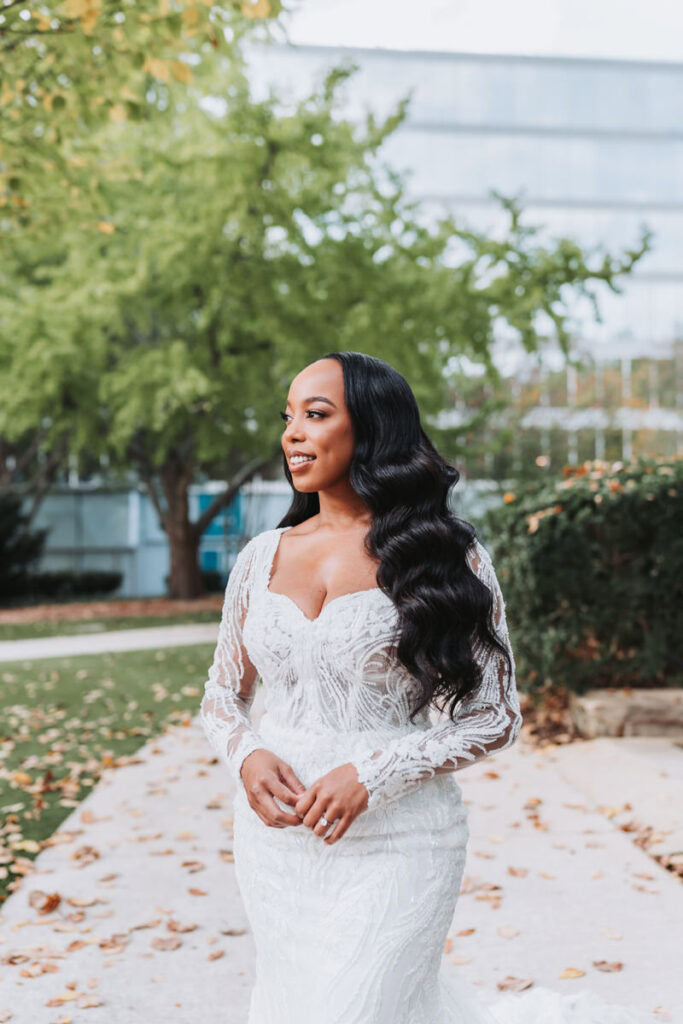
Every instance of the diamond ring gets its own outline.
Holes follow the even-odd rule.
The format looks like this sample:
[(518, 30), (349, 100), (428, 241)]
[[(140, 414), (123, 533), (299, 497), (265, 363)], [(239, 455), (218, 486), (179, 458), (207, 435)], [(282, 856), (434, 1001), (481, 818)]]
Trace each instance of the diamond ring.
[(319, 823), (321, 823), (326, 827), (328, 827), (330, 823), (327, 819), (324, 814), (319, 818)]

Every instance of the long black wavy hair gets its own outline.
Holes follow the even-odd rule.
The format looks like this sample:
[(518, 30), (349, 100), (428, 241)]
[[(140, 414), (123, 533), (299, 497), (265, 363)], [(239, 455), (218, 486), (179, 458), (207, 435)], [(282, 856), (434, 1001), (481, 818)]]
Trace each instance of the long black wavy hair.
[[(467, 564), (466, 553), (478, 538), (475, 526), (455, 515), (448, 503), (449, 490), (459, 480), (460, 472), (440, 455), (422, 428), (417, 401), (406, 379), (386, 361), (356, 351), (338, 351), (319, 357), (337, 360), (342, 366), (345, 398), (354, 433), (354, 448), (349, 475), (351, 486), (370, 508), (373, 520), (363, 543), (370, 557), (379, 561), (376, 581), (398, 609), (396, 656), (422, 687), (419, 701), (410, 713), (411, 720), (423, 707), (432, 704), (441, 712), (448, 702), (451, 719), (458, 703), (477, 688), (482, 670), (473, 656), (472, 643), (478, 637), (486, 650), (498, 649), (506, 658), (509, 673), (513, 672), (510, 655), (494, 629), (492, 592)], [(278, 527), (298, 525), (320, 511), (318, 492), (297, 492), (283, 451), (284, 472), (295, 494)]]

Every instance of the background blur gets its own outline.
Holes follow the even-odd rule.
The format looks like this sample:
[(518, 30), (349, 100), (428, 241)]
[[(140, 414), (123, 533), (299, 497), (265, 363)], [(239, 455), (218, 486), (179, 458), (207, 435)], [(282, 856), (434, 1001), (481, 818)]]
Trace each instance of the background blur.
[[(552, 324), (535, 322), (533, 344), (490, 298), (491, 339), (478, 352), (457, 341), (440, 357), (443, 386), (430, 409), (422, 403), (426, 424), (447, 432), (435, 437), (460, 468), (459, 509), (474, 520), (525, 479), (560, 473), (563, 466), (680, 453), (683, 435), (683, 245), (683, 73), (680, 12), (672, 3), (592, 5), (523, 3), (512, 12), (506, 4), (433, 3), (386, 3), (322, 2), (294, 5), (279, 14), (265, 3), (236, 13), (249, 26), (241, 47), (254, 103), (272, 97), (282, 118), (324, 88), (324, 74), (333, 67), (356, 68), (336, 94), (333, 117), (362, 125), (370, 110), (378, 123), (394, 114), (405, 97), (408, 106), (371, 158), (400, 175), (417, 223), (434, 226), (446, 214), (484, 239), (509, 240), (510, 214), (500, 197), (518, 200), (519, 223), (534, 229), (533, 245), (553, 248), (561, 238), (576, 242), (584, 268), (565, 253), (562, 273), (536, 263), (537, 278), (515, 284), (530, 306), (562, 307), (566, 347), (552, 343)], [(37, 263), (5, 262), (3, 317), (7, 398), (1, 444), (3, 493), (18, 495), (33, 527), (47, 531), (34, 570), (106, 574), (116, 596), (165, 594), (173, 558), (163, 512), (169, 493), (151, 481), (159, 467), (143, 472), (125, 444), (116, 457), (86, 423), (78, 398), (28, 372), (10, 349), (21, 344), (24, 359), (38, 359), (36, 345), (62, 296), (55, 291), (53, 307), (16, 327), (30, 297), (22, 282), (35, 284)], [(289, 492), (269, 435), (257, 450), (231, 458), (229, 469), (201, 457), (190, 470), (185, 501), (187, 521), (205, 518), (190, 545), (207, 582), (223, 583), (242, 540), (277, 521), (289, 502)], [(343, 343), (394, 361), (419, 393), (419, 364), (350, 324)], [(232, 102), (224, 79), (209, 74), (194, 86), (198, 107), (219, 122)], [(316, 340), (284, 361), (269, 397), (277, 410), (293, 373), (316, 355)], [(646, 251), (608, 282), (597, 270), (605, 253), (626, 262), (642, 241), (642, 232), (650, 233)], [(65, 405), (64, 416), (81, 419), (81, 437), (69, 429), (50, 434), (55, 400)], [(30, 387), (33, 406), (20, 430), (9, 396), (19, 395)], [(466, 239), (454, 236), (441, 261), (456, 267), (466, 258)], [(16, 261), (17, 222), (4, 221), (4, 244)], [(186, 576), (170, 587), (175, 596), (190, 596), (199, 586)], [(147, 61), (148, 80), (162, 90), (169, 74)], [(320, 336), (317, 351), (342, 346), (338, 329)], [(112, 231), (123, 194), (103, 203)], [(176, 60), (174, 102), (182, 108), (183, 81)], [(109, 124), (134, 119), (130, 110), (111, 108)], [(5, 78), (4, 113), (19, 113)], [(5, 211), (11, 206), (13, 181), (6, 176)], [(162, 297), (148, 292), (143, 300), (147, 311)], [(82, 344), (73, 348), (72, 358), (90, 358)], [(426, 327), (436, 340), (445, 329), (435, 323)], [(542, 296), (553, 273), (556, 294)], [(235, 23), (223, 36), (235, 47)], [(46, 402), (34, 401), (41, 386), (47, 390)], [(161, 213), (149, 211), (152, 233)], [(221, 66), (235, 62), (234, 48)], [(103, 331), (101, 322), (84, 330)]]

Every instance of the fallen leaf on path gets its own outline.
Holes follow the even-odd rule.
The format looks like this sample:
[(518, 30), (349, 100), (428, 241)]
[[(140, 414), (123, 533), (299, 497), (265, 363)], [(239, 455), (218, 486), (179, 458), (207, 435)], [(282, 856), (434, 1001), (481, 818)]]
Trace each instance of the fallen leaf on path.
[(443, 953), (446, 954), (450, 953), (452, 948), (452, 940), (450, 937), (445, 939)]
[(72, 991), (68, 991), (54, 997), (44, 1004), (49, 1007), (60, 1006), (67, 1002), (75, 1001), (78, 994)]
[(205, 870), (206, 865), (200, 861), (192, 860), (181, 862), (181, 867), (185, 867), (188, 868), (188, 873), (195, 873), (200, 871)]
[(45, 914), (53, 912), (61, 902), (61, 895), (58, 893), (49, 894), (40, 890), (34, 890), (29, 893), (28, 900), (29, 905), (35, 909), (41, 914)]
[(585, 972), (577, 968), (570, 967), (563, 969), (558, 976), (558, 977), (562, 979), (572, 978), (576, 978), (584, 976)]
[(175, 950), (182, 944), (182, 939), (176, 935), (165, 937), (158, 937), (153, 939), (151, 943), (153, 948), (164, 951)]
[(461, 955), (456, 954), (450, 958), (450, 962), (456, 965), (463, 965), (471, 962), (473, 958)]
[(604, 972), (616, 972), (621, 971), (623, 967), (623, 963), (619, 962), (609, 962), (602, 960), (604, 961), (593, 961), (593, 966)]
[(80, 1009), (97, 1007), (103, 1005), (102, 1001), (95, 995), (87, 993), (79, 993), (76, 1006)]
[(59, 968), (53, 963), (49, 961), (44, 961), (42, 962), (36, 962), (27, 968), (24, 968), (19, 972), (21, 977), (37, 977), (46, 973), (54, 973), (59, 971)]
[(502, 991), (521, 991), (529, 988), (533, 985), (533, 981), (530, 979), (522, 979), (512, 976), (507, 976), (501, 981), (497, 982), (497, 988)]
[(527, 876), (528, 872), (528, 868), (518, 868), (510, 866), (507, 873), (515, 877), (519, 877), (523, 878)]
[(171, 918), (167, 923), (167, 929), (174, 932), (188, 932), (196, 930), (199, 926), (196, 924), (189, 924), (183, 925)]
[(100, 858), (100, 852), (95, 848), (88, 845), (84, 845), (73, 851), (71, 855), (71, 859), (77, 862), (77, 867), (83, 867), (95, 861)]
[(207, 891), (202, 890), (195, 888), (191, 888), (187, 890), (189, 894), (194, 895), (200, 896), (207, 895)]
[(213, 961), (219, 959), (225, 955), (225, 950), (218, 950), (209, 954), (207, 958), (209, 961)]

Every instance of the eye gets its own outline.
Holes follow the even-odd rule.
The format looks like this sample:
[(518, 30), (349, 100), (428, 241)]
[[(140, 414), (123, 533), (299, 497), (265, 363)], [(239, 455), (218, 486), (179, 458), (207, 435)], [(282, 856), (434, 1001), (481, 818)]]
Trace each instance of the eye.
[[(307, 414), (322, 418), (326, 418), (326, 414), (320, 411), (316, 410), (308, 409)], [(280, 410), (279, 414), (282, 419), (285, 423), (288, 422), (289, 416), (286, 412)]]

